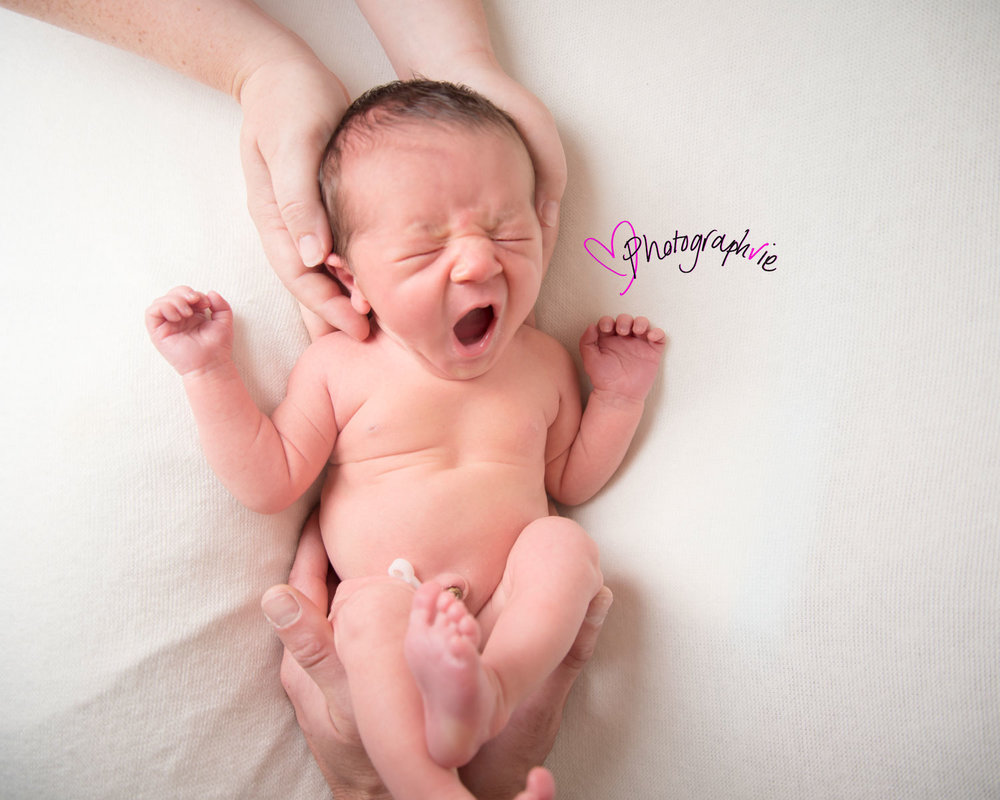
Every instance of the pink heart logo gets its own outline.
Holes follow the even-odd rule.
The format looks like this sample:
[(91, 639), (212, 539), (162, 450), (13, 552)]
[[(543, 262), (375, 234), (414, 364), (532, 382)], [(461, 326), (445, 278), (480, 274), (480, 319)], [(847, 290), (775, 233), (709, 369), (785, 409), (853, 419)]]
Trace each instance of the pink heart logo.
[(591, 243), (603, 249), (610, 261), (614, 263), (616, 256), (614, 249), (615, 236), (621, 226), (626, 226), (631, 234), (631, 239), (637, 238), (632, 224), (627, 220), (622, 220), (613, 229), (610, 248), (601, 241), (589, 236), (584, 242), (584, 247), (594, 260), (607, 270), (620, 277), (630, 277), (629, 283), (619, 296), (623, 296), (629, 289), (637, 276), (637, 260), (638, 246), (633, 253), (631, 259), (632, 269), (631, 276), (619, 272), (610, 266), (591, 249)]

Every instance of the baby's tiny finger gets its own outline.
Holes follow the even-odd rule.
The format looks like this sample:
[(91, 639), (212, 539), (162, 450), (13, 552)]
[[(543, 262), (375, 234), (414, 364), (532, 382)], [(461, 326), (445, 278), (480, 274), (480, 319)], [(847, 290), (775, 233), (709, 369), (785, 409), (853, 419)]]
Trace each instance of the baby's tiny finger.
[(175, 299), (175, 308), (181, 316), (181, 318), (189, 318), (195, 314), (201, 301), (190, 302), (183, 298)]
[(185, 298), (187, 301), (193, 313), (203, 313), (214, 310), (213, 306), (212, 293), (207, 294), (199, 292), (194, 292)]
[(223, 310), (231, 310), (231, 308), (227, 301), (216, 291), (210, 291), (207, 295), (207, 300), (211, 309), (214, 311)]
[(635, 336), (640, 337), (646, 335), (650, 328), (650, 322), (646, 317), (642, 316), (635, 318), (632, 328), (632, 332)]
[(633, 321), (631, 316), (626, 314), (622, 314), (617, 317), (616, 324), (616, 330), (619, 335), (624, 336), (628, 335), (631, 331)]
[(585, 347), (590, 346), (597, 342), (599, 337), (599, 333), (597, 324), (589, 324), (582, 335), (579, 343), (580, 347)]
[(186, 285), (182, 285), (172, 288), (161, 300), (162, 302), (177, 303), (197, 303), (202, 294)]
[(608, 334), (614, 331), (615, 325), (615, 320), (609, 316), (602, 316), (598, 323), (598, 329), (603, 333)]
[(173, 323), (180, 322), (183, 318), (182, 310), (178, 306), (176, 298), (167, 297), (163, 299), (159, 305), (159, 312), (161, 317), (167, 321)]
[(145, 318), (147, 330), (151, 332), (161, 323), (164, 321), (162, 302), (161, 300), (157, 300), (148, 307), (145, 313)]

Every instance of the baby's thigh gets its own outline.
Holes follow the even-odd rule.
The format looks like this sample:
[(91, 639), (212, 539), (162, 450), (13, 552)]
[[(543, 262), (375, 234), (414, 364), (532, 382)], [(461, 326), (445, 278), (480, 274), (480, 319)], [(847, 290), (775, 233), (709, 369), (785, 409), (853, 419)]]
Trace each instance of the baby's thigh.
[(579, 524), (565, 517), (546, 516), (527, 524), (511, 549), (499, 586), (477, 617), (487, 637), (501, 612), (516, 594), (535, 594), (546, 587), (579, 587), (580, 593), (585, 594), (593, 587), (593, 595), (599, 590), (603, 582), (597, 545)]
[(413, 588), (400, 579), (387, 576), (375, 576), (344, 580), (337, 588), (332, 605), (331, 616), (338, 653), (344, 658), (345, 650), (362, 650), (390, 641), (397, 640), (401, 642), (405, 633), (414, 594)]
[(569, 518), (557, 516), (546, 516), (538, 519), (526, 526), (516, 541), (510, 552), (501, 585), (506, 585), (509, 591), (514, 591), (519, 583), (527, 581), (532, 585), (536, 585), (548, 576), (550, 583), (556, 575), (572, 577), (579, 573), (581, 577), (592, 579), (600, 577), (599, 552), (596, 544), (582, 526)]

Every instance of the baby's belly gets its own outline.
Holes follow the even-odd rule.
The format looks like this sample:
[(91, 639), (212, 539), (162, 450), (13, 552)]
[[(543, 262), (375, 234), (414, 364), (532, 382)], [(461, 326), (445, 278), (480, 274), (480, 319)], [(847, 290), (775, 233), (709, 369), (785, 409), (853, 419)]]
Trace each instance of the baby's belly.
[(342, 579), (386, 574), (392, 561), (400, 557), (412, 563), (417, 579), (424, 581), (443, 573), (458, 573), (469, 582), (468, 606), (475, 611), (491, 596), (501, 577), (511, 548), (526, 524), (547, 514), (547, 500), (540, 476), (522, 468), (496, 464), (479, 464), (448, 469), (421, 467), (376, 474), (356, 464), (332, 468), (322, 499), (321, 522), (325, 544), (333, 566)]

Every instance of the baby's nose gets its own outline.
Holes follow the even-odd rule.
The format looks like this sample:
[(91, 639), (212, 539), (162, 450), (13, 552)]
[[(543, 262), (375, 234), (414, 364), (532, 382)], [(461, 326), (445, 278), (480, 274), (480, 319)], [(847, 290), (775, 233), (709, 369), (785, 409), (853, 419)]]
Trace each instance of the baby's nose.
[(500, 272), (501, 268), (496, 258), (492, 241), (485, 237), (470, 237), (463, 241), (455, 255), (455, 259), (451, 272), (451, 281), (457, 283), (482, 282), (487, 280)]

